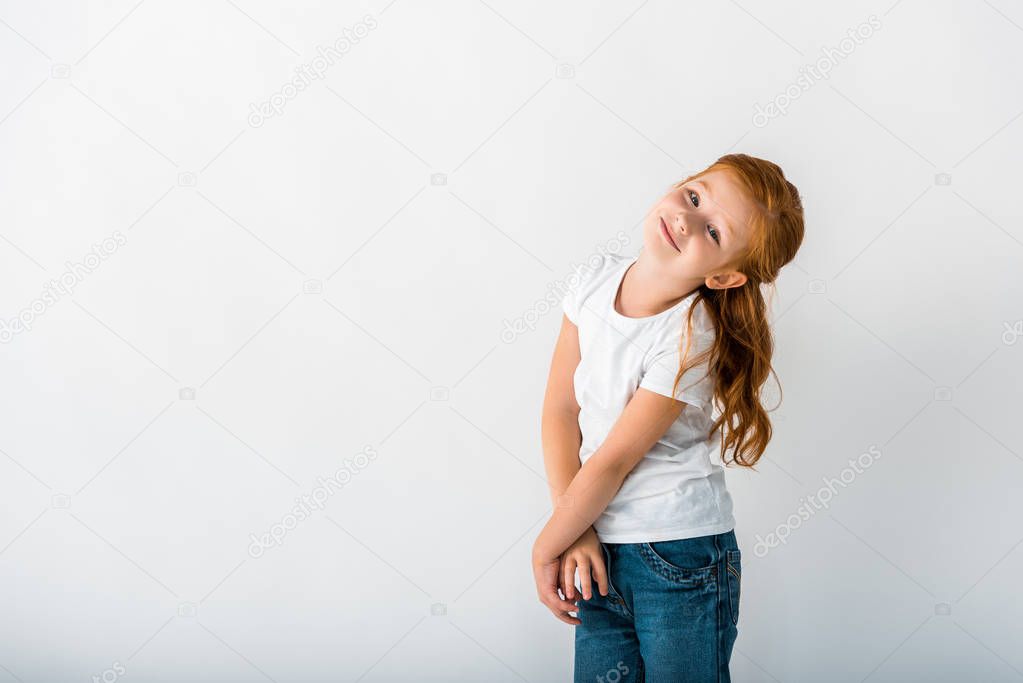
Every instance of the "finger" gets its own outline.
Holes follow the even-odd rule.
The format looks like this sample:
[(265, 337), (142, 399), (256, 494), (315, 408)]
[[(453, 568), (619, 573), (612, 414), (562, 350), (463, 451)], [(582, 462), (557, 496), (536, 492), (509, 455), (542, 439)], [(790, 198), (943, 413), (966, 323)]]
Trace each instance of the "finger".
[(565, 605), (565, 601), (557, 600), (551, 604), (544, 600), (546, 605), (553, 615), (561, 621), (570, 624), (577, 625), (581, 624), (581, 618), (569, 614), (573, 612), (578, 615), (579, 607), (574, 604)]
[(602, 557), (594, 558), (591, 571), (598, 584), (598, 588), (601, 595), (606, 596), (609, 591), (609, 579), (604, 560)]
[(589, 600), (592, 598), (592, 591), (590, 573), (590, 563), (588, 559), (584, 558), (578, 563), (579, 571), (580, 587), (584, 599)]
[(562, 591), (567, 599), (572, 600), (575, 598), (575, 576), (576, 562), (570, 557), (563, 559), (562, 567), (561, 578)]
[(573, 617), (557, 610), (551, 610), (555, 617), (564, 622), (571, 625), (581, 625), (581, 620), (577, 617)]
[(558, 611), (567, 612), (576, 611), (578, 607), (575, 602), (567, 600), (561, 599), (553, 589), (542, 596), (542, 601), (547, 607), (553, 611)]

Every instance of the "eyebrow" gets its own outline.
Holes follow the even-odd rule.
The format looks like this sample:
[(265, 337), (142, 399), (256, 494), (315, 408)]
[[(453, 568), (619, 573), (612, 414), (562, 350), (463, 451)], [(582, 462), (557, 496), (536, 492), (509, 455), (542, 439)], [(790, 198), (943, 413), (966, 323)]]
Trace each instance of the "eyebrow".
[(724, 219), (728, 214), (719, 203), (716, 202), (710, 192), (709, 186), (700, 180), (696, 180), (691, 184), (699, 185), (703, 190), (705, 194), (718, 209), (718, 216), (722, 218), (723, 225), (721, 226), (728, 235), (729, 237), (729, 241), (731, 241), (734, 231), (732, 224), (728, 221)]

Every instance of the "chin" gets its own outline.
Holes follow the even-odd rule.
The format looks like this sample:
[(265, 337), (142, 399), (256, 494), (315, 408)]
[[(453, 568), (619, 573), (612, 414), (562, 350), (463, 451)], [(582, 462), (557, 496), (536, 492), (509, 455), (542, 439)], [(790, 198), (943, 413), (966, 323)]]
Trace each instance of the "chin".
[(651, 255), (656, 255), (657, 259), (666, 263), (670, 262), (682, 254), (665, 242), (660, 230), (659, 222), (651, 226), (645, 226), (644, 231), (644, 248), (649, 251)]
[(642, 235), (643, 249), (649, 251), (653, 251), (654, 244), (653, 239), (653, 234), (651, 228), (648, 226), (644, 225)]
[(651, 225), (645, 225), (643, 234), (644, 248), (648, 250), (652, 253), (660, 254), (664, 253), (664, 247), (669, 245), (664, 244), (663, 239), (660, 233), (660, 227), (658, 222)]

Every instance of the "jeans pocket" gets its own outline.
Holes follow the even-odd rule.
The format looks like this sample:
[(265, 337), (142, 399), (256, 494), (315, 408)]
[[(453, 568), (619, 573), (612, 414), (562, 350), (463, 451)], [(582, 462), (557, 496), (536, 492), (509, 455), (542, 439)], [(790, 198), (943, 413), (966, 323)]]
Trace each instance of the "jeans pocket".
[(645, 542), (640, 547), (640, 553), (647, 565), (656, 573), (668, 580), (685, 585), (696, 586), (714, 582), (717, 577), (718, 567), (715, 557), (715, 547), (711, 537), (698, 537), (658, 542)]
[(730, 614), (733, 625), (737, 625), (739, 616), (739, 606), (741, 594), (741, 551), (737, 549), (726, 551), (726, 565), (730, 610)]

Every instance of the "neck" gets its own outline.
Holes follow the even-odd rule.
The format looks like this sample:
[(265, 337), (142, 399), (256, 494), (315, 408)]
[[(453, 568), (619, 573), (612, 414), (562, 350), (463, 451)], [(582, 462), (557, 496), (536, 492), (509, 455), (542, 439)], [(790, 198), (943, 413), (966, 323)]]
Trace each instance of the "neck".
[(683, 282), (681, 288), (678, 280), (673, 281), (665, 275), (661, 267), (645, 256), (644, 249), (636, 261), (628, 268), (622, 281), (615, 303), (617, 311), (627, 317), (646, 317), (656, 315), (674, 306), (691, 293), (703, 283), (703, 278), (689, 278)]

